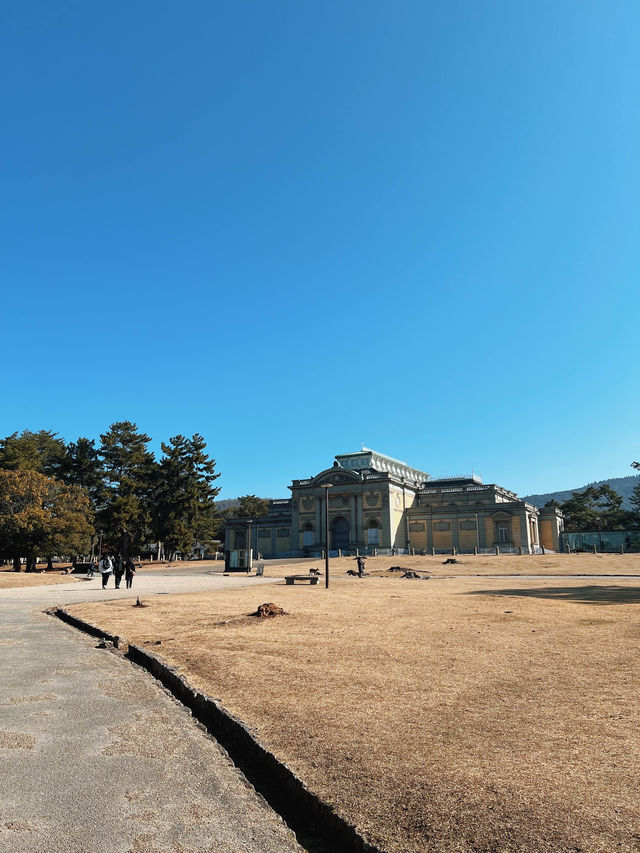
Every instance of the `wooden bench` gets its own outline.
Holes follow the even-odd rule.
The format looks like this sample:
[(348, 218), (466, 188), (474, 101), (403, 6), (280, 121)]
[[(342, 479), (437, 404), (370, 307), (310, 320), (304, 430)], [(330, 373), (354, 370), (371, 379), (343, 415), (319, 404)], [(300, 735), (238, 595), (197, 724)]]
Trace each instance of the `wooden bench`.
[(291, 575), (285, 577), (286, 585), (293, 585), (297, 581), (304, 582), (308, 582), (312, 585), (317, 585), (319, 579), (317, 575)]

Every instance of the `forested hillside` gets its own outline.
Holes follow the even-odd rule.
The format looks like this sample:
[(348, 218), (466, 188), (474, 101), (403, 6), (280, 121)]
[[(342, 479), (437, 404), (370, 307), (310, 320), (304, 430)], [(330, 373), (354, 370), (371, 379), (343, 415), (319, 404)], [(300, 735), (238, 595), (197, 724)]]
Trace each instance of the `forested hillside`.
[(589, 486), (598, 486), (606, 484), (623, 497), (623, 508), (629, 510), (632, 508), (630, 502), (631, 493), (640, 480), (640, 475), (631, 475), (631, 476), (607, 479), (599, 481), (564, 491), (559, 491), (550, 493), (527, 495), (522, 498), (538, 507), (544, 506), (549, 500), (553, 499), (559, 503), (561, 503), (569, 499), (573, 492), (581, 492)]

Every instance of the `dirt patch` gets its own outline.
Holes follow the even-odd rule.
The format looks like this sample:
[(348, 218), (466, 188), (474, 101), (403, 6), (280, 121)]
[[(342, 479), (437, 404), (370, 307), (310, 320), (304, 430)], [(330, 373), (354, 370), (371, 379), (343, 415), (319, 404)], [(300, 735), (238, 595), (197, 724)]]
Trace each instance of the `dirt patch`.
[(103, 694), (110, 698), (121, 700), (134, 700), (139, 701), (153, 698), (154, 694), (151, 688), (142, 680), (138, 679), (135, 682), (129, 679), (124, 683), (117, 681), (105, 681), (99, 682), (98, 687)]
[(57, 697), (51, 694), (40, 694), (42, 695), (30, 696), (23, 696), (13, 697), (4, 702), (0, 702), (0, 706), (10, 706), (57, 699)]
[(262, 603), (257, 609), (253, 615), (259, 618), (274, 618), (279, 616), (288, 615), (284, 609), (274, 603)]
[(36, 743), (36, 739), (33, 735), (25, 733), (0, 731), (0, 748), (11, 749), (33, 749)]
[(162, 759), (179, 751), (183, 748), (183, 742), (173, 727), (169, 718), (163, 712), (157, 711), (147, 714), (137, 714), (134, 721), (110, 727), (108, 731), (114, 738), (113, 743), (103, 749), (103, 755), (134, 755), (152, 758)]
[(138, 836), (134, 840), (133, 845), (127, 853), (163, 853), (163, 851), (154, 844), (155, 835), (150, 834), (146, 834)]
[(9, 821), (5, 822), (4, 827), (9, 830), (15, 832), (32, 832), (37, 830), (36, 826), (26, 821), (18, 820), (14, 821)]
[(136, 813), (132, 813), (127, 816), (127, 820), (133, 820), (141, 822), (146, 822), (153, 821), (157, 819), (159, 813), (154, 810), (147, 810), (140, 812)]
[(155, 598), (153, 607), (135, 614), (128, 603), (119, 601), (73, 607), (75, 613), (138, 644), (162, 640), (162, 657), (240, 718), (318, 794), (378, 845), (394, 853), (497, 851), (501, 853), (559, 853), (605, 850), (623, 853), (640, 850), (640, 794), (636, 782), (640, 768), (640, 710), (637, 700), (637, 672), (640, 665), (640, 604), (635, 602), (640, 580), (601, 581), (465, 578), (432, 578), (429, 584), (409, 583), (385, 570), (385, 578), (333, 579), (329, 591), (279, 585), (280, 604), (292, 614), (286, 619), (249, 619), (245, 616), (260, 605), (264, 588)]

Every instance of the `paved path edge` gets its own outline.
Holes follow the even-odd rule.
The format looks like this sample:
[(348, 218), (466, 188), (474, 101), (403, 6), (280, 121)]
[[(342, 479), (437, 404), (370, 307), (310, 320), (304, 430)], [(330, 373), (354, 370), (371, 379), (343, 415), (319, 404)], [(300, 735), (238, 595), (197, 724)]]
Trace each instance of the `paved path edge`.
[[(98, 638), (112, 642), (115, 648), (122, 648), (123, 644), (123, 640), (118, 636), (105, 631), (99, 627), (72, 614), (60, 607), (47, 609), (46, 614), (55, 616), (61, 620), (82, 631)], [(126, 640), (124, 644), (126, 647)]]
[(76, 616), (59, 607), (46, 612), (90, 635), (112, 642), (115, 648), (129, 647), (124, 656), (151, 674), (182, 704), (190, 710), (193, 715), (227, 752), (230, 758), (256, 790), (282, 818), (310, 853), (386, 853), (383, 849), (369, 843), (357, 830), (328, 804), (307, 788), (303, 781), (260, 742), (246, 725), (211, 697), (194, 688), (172, 667), (153, 654)]

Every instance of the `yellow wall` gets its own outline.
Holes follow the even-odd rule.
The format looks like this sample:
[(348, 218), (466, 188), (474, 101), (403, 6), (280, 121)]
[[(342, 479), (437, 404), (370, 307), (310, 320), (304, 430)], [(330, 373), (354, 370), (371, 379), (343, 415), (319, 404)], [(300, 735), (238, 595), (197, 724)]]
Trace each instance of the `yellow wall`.
[(450, 530), (437, 530), (436, 527), (440, 520), (434, 517), (433, 522), (433, 546), (437, 549), (449, 549), (453, 547), (453, 534), (452, 525), (456, 523), (456, 519), (442, 519), (442, 521), (447, 521), (450, 526)]
[(549, 519), (541, 519), (539, 522), (539, 528), (540, 544), (546, 548), (552, 550), (557, 550), (559, 546), (555, 536), (554, 535), (556, 525)]
[(472, 550), (477, 544), (477, 529), (469, 530), (460, 529), (460, 522), (466, 522), (475, 524), (475, 517), (468, 518), (460, 517), (457, 520), (458, 527), (459, 549), (462, 550)]
[(412, 530), (411, 526), (414, 522), (410, 522), (410, 529), (409, 534), (411, 547), (419, 550), (427, 548), (427, 523), (424, 521), (420, 521), (423, 527), (423, 530)]
[(487, 547), (493, 547), (494, 543), (495, 535), (495, 529), (493, 520), (490, 516), (486, 516), (484, 521), (485, 523), (485, 532)]
[(279, 552), (292, 550), (291, 545), (291, 536), (283, 537), (278, 536), (276, 531), (276, 540), (275, 538), (276, 546), (276, 552)]

